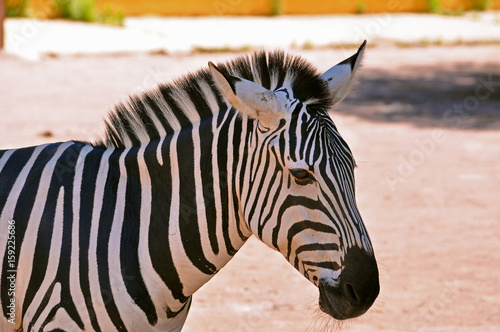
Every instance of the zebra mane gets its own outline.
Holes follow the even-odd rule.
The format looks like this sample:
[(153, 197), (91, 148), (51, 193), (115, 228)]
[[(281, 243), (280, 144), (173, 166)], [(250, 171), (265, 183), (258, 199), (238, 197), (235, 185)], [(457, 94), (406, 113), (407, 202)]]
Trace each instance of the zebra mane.
[[(116, 105), (110, 112), (106, 121), (104, 136), (95, 141), (94, 146), (121, 148), (134, 146), (170, 135), (217, 113), (227, 105), (214, 83), (208, 68), (206, 68), (167, 83), (159, 84), (156, 88), (131, 97), (127, 100)], [(247, 79), (272, 90), (283, 87), (291, 87), (295, 97), (308, 105), (308, 109), (313, 112), (327, 112), (331, 105), (331, 97), (326, 84), (320, 77), (315, 67), (301, 57), (280, 51), (259, 51), (218, 65), (221, 71), (227, 74)]]

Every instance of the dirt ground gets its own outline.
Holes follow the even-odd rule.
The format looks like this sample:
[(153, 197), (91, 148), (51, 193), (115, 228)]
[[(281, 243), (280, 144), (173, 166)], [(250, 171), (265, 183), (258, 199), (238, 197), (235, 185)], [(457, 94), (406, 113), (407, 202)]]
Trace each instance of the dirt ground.
[[(351, 147), (358, 163), (356, 172), (358, 205), (372, 240), (380, 268), (381, 293), (373, 307), (361, 318), (339, 325), (330, 325), (330, 329), (350, 331), (495, 331), (500, 330), (500, 83), (500, 46), (404, 48), (379, 47), (368, 49), (365, 64), (358, 85), (332, 116), (342, 134)], [(223, 61), (234, 54), (204, 54), (189, 56), (170, 56), (150, 54), (51, 58), (30, 62), (2, 54), (0, 58), (0, 149), (73, 139), (90, 140), (102, 131), (102, 119), (112, 104), (132, 93), (206, 65), (207, 61)], [(280, 256), (252, 237), (230, 263), (197, 293), (184, 331), (322, 331), (328, 322), (317, 310), (318, 292)], [(324, 71), (349, 55), (355, 50), (331, 50), (298, 51)]]

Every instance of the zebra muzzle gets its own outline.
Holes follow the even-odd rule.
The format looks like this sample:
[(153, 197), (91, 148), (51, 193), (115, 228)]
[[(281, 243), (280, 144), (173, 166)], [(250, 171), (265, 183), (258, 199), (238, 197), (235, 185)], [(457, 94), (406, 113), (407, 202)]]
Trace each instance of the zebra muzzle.
[(353, 247), (348, 250), (345, 256), (344, 263), (344, 267), (340, 275), (338, 283), (334, 285), (323, 279), (320, 279), (318, 284), (319, 292), (319, 305), (321, 310), (336, 319), (341, 320), (357, 317), (363, 314), (371, 307), (378, 295), (380, 290), (377, 264), (374, 256), (357, 247)]

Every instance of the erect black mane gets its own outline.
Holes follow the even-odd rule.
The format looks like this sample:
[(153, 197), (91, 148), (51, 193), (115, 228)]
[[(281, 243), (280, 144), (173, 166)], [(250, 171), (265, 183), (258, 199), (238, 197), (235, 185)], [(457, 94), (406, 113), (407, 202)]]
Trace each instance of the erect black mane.
[(261, 51), (253, 53), (249, 56), (243, 56), (223, 64), (217, 66), (231, 75), (247, 79), (261, 85), (266, 88), (272, 90), (285, 86), (289, 86), (289, 84), (284, 84), (287, 77), (291, 80), (291, 86), (295, 97), (303, 102), (308, 104), (310, 110), (317, 108), (322, 111), (327, 111), (331, 106), (331, 95), (325, 83), (320, 77), (315, 67), (302, 57), (289, 54), (283, 51), (276, 51), (270, 52)]
[[(99, 146), (122, 148), (136, 145), (171, 134), (208, 116), (218, 113), (220, 108), (224, 101), (214, 84), (209, 69), (205, 68), (154, 88), (139, 95), (130, 97), (127, 101), (120, 103), (111, 111), (107, 120), (104, 137), (98, 139), (94, 145)], [(259, 84), (268, 89), (273, 90), (283, 87), (291, 87), (295, 97), (307, 105), (311, 112), (327, 112), (331, 106), (331, 98), (326, 84), (320, 77), (315, 67), (299, 56), (288, 54), (282, 51), (259, 51), (218, 65), (221, 70), (226, 74), (243, 78)]]

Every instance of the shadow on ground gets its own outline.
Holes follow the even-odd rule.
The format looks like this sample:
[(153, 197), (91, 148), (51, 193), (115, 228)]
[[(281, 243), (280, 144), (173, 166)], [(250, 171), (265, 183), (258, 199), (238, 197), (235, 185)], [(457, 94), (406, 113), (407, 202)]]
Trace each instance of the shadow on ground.
[(438, 67), (433, 66), (400, 68), (391, 70), (384, 70), (365, 68), (362, 72), (359, 83), (337, 109), (340, 114), (357, 116), (365, 120), (387, 123), (392, 122), (405, 122), (416, 126), (431, 127), (442, 127), (462, 129), (500, 129), (500, 69), (497, 65), (461, 63), (448, 66)]

